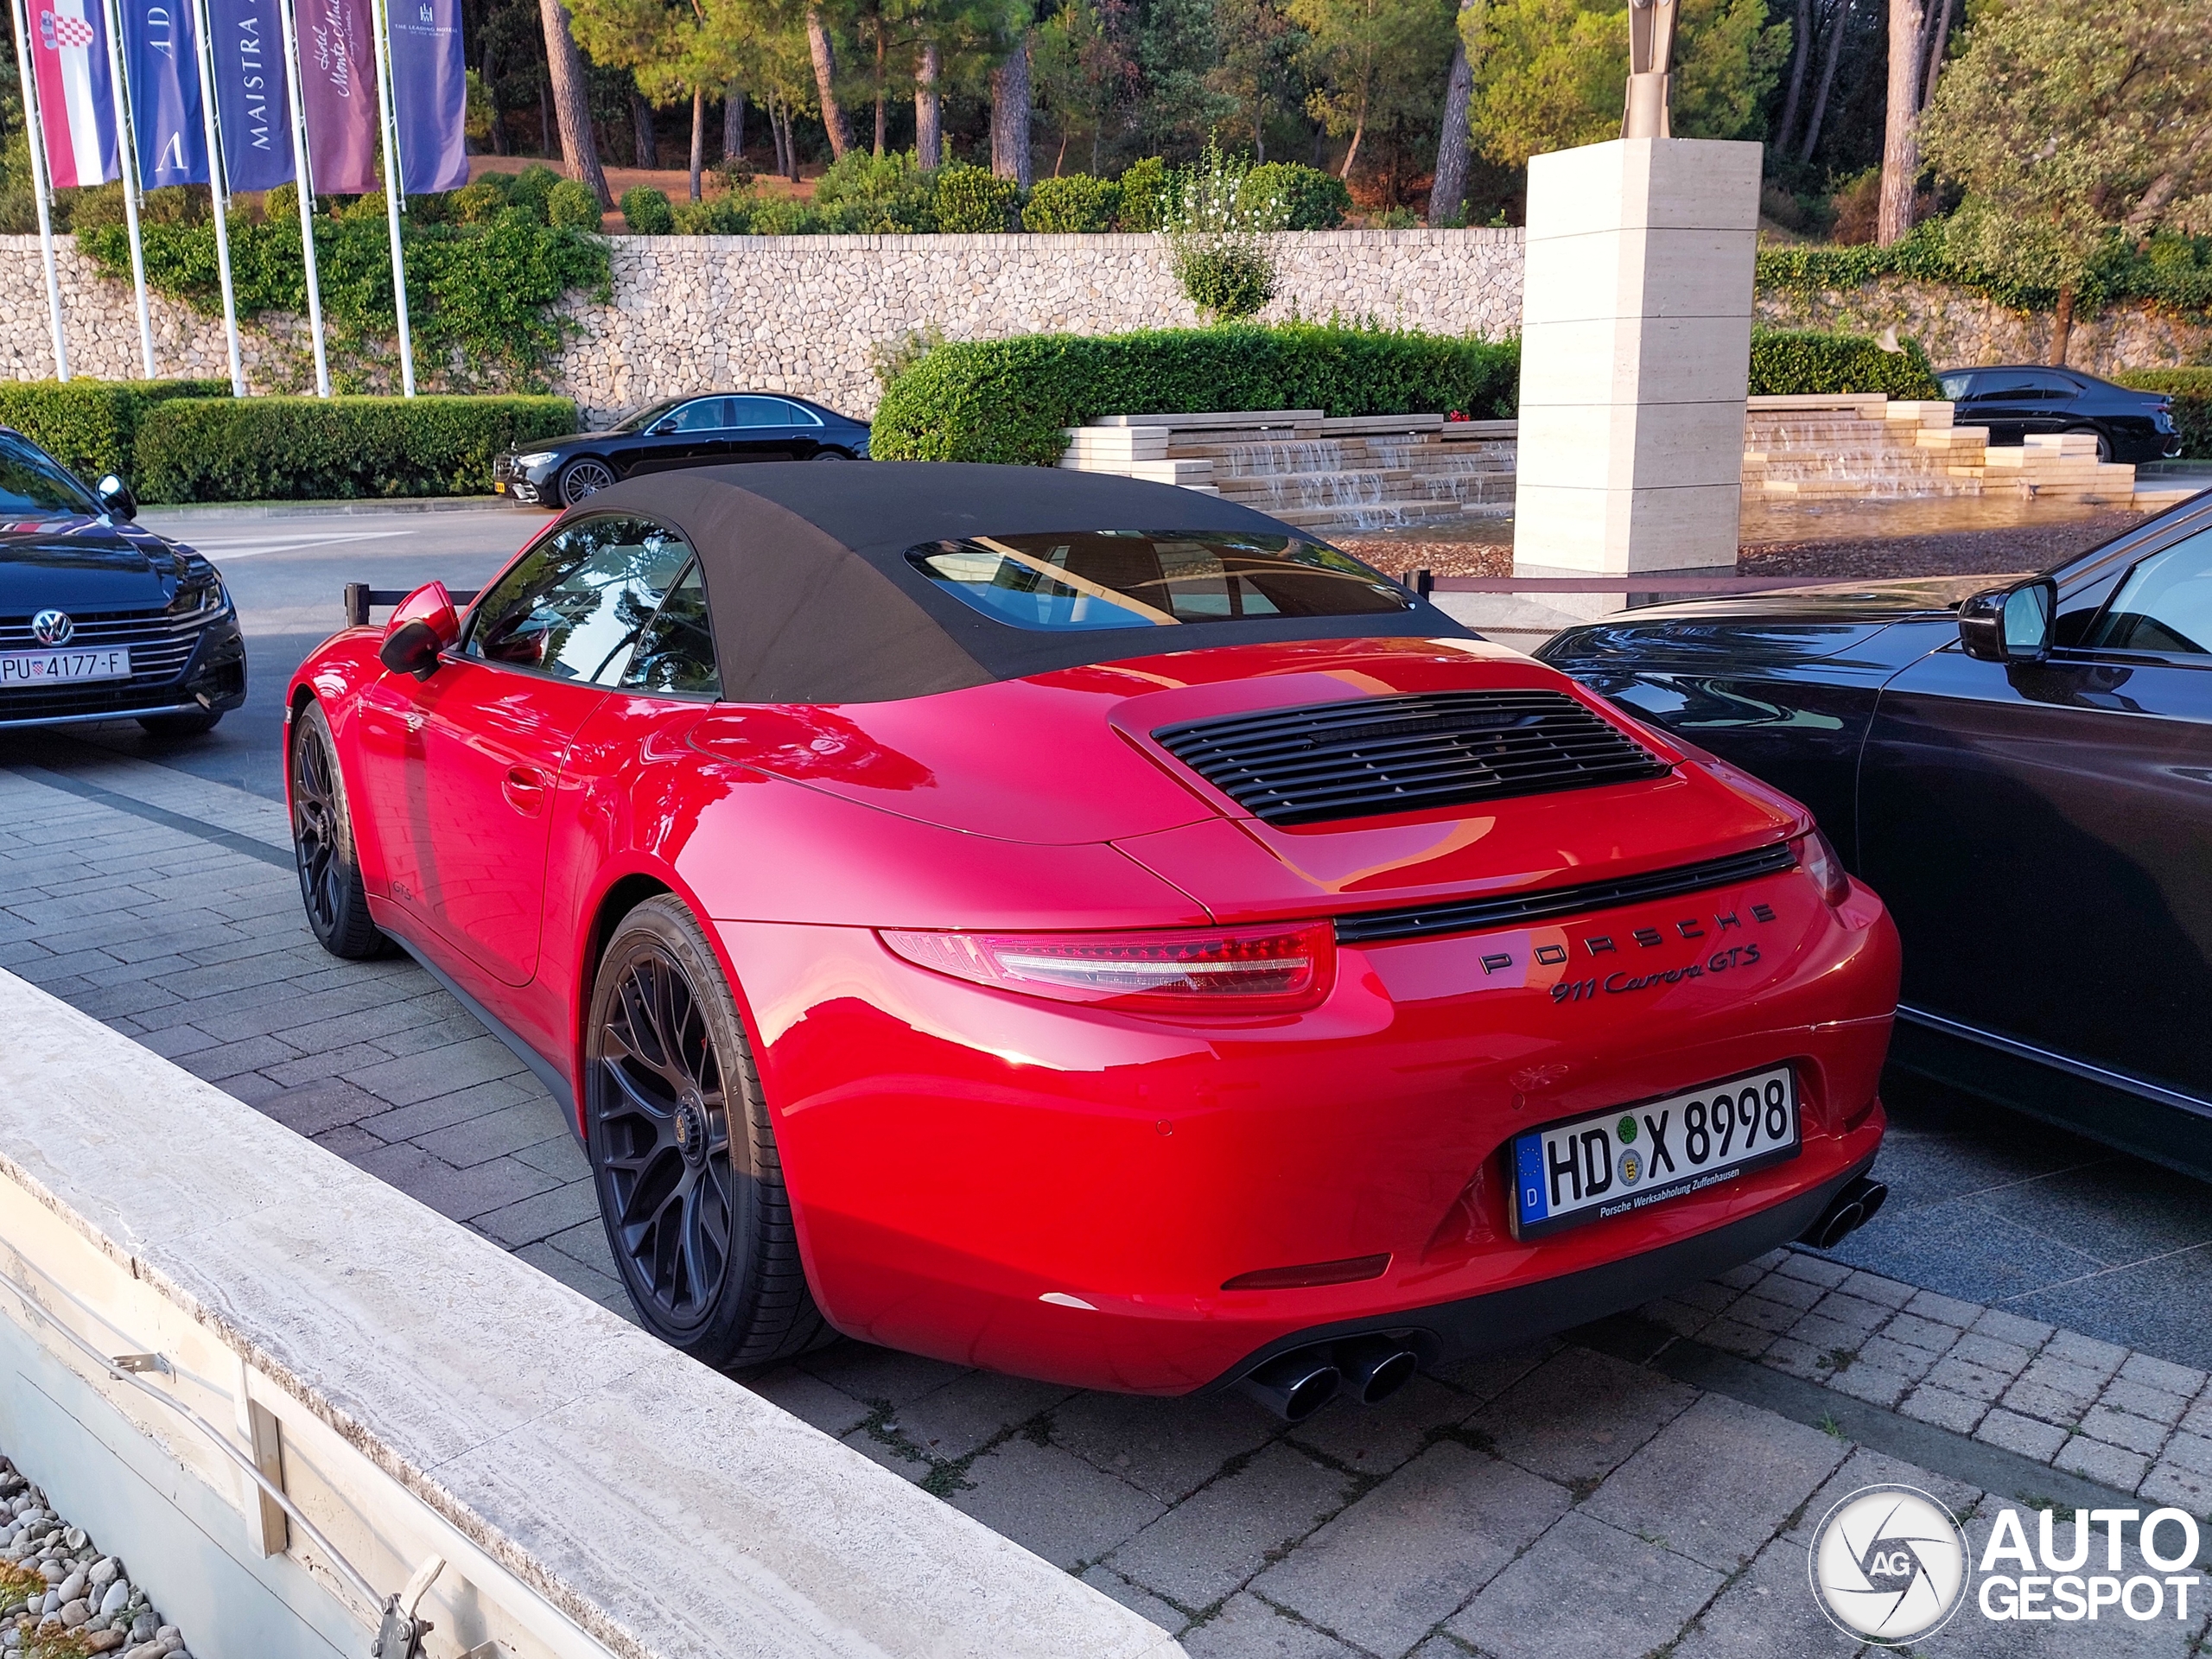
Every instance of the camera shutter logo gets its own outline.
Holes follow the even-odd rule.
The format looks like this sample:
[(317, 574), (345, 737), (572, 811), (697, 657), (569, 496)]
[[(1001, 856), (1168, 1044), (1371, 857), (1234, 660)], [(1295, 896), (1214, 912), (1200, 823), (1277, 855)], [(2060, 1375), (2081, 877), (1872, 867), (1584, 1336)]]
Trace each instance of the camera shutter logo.
[(1943, 1625), (1964, 1599), (1971, 1568), (1966, 1537), (1946, 1508), (1925, 1492), (1902, 1485), (1881, 1485), (1854, 1491), (1830, 1510), (1816, 1531), (1808, 1563), (1814, 1593), (1826, 1616), (1847, 1635), (1885, 1646), (1918, 1641)]
[(67, 644), (73, 633), (73, 622), (70, 617), (60, 610), (49, 608), (38, 613), (33, 617), (31, 625), (34, 636), (40, 644), (48, 646), (58, 646)]

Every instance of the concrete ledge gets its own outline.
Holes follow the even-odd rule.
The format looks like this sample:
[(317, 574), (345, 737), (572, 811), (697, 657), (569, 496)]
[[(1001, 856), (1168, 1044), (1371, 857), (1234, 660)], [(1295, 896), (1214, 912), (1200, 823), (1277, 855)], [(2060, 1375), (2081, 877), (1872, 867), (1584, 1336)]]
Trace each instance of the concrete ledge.
[[(1169, 1659), (1180, 1647), (1133, 1612), (416, 1202), (16, 977), (0, 972), (0, 1269), (102, 1353), (159, 1352), (171, 1369), (154, 1381), (215, 1425), (273, 1420), (287, 1494), (371, 1581), (396, 1590), (426, 1554), (450, 1563), (426, 1602), (439, 1659), (493, 1640), (505, 1659), (553, 1656), (958, 1656), (962, 1659)], [(10, 1291), (0, 1291), (11, 1330), (0, 1359), (37, 1344), (36, 1365), (13, 1364), (8, 1398), (69, 1378), (82, 1402), (57, 1402), (81, 1425), (127, 1422), (142, 1443), (110, 1451), (154, 1465), (234, 1505), (238, 1528), (213, 1541), (313, 1629), (355, 1626), (344, 1650), (365, 1650), (367, 1613), (338, 1595), (328, 1566), (297, 1542), (264, 1554), (259, 1497), (194, 1433), (68, 1347)], [(73, 1515), (73, 1467), (51, 1466), (35, 1473)], [(209, 1630), (210, 1652), (245, 1651)]]

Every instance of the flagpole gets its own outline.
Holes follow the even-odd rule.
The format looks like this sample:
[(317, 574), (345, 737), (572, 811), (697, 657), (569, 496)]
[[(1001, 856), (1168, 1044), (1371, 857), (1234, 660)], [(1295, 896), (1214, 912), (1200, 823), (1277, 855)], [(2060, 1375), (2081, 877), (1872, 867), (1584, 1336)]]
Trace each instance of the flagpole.
[(395, 290), (396, 315), (404, 397), (410, 398), (416, 396), (401, 231), (401, 203), (403, 189), (395, 106), (390, 76), (389, 0), (372, 0), (372, 17), (389, 233)]
[(14, 0), (14, 17), (29, 144), (57, 380), (66, 382), (71, 379), (50, 212), (51, 195), (41, 119), (38, 105), (25, 0)]
[(312, 176), (304, 109), (302, 63), (298, 48), (292, 0), (279, 0), (279, 10), (286, 55), (289, 99), (293, 124), (296, 194), (300, 213), (309, 326), (316, 373), (317, 397), (327, 399), (332, 394), (323, 332), (317, 262), (312, 227), (313, 200)]
[(144, 379), (156, 378), (139, 209), (140, 188), (135, 130), (130, 118), (129, 90), (120, 51), (120, 15), (118, 0), (110, 0), (105, 9), (106, 53), (110, 69), (118, 156), (118, 174), (124, 194), (127, 234), (130, 251)]
[(229, 372), (234, 398), (245, 396), (227, 231), (228, 192), (225, 163), (220, 149), (216, 64), (208, 0), (194, 0), (194, 17), (200, 37), (203, 117), (219, 284), (224, 308)]

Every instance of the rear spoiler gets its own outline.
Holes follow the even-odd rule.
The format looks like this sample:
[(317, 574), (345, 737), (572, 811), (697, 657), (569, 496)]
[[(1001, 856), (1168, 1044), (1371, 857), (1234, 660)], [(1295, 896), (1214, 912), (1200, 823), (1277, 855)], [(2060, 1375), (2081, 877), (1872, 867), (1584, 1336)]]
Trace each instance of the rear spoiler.
[[(365, 583), (351, 582), (344, 585), (343, 600), (346, 626), (351, 627), (366, 626), (369, 623), (371, 608), (396, 606), (404, 601), (412, 590), (376, 589)], [(481, 590), (448, 590), (455, 605), (465, 605), (474, 601)]]

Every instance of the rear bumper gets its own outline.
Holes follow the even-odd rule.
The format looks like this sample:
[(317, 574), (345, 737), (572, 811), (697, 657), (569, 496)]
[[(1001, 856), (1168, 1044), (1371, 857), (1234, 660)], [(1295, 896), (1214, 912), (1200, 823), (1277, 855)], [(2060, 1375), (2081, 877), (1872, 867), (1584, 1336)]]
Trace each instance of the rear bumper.
[[(942, 977), (892, 957), (865, 929), (723, 922), (715, 928), (745, 1006), (812, 1288), (828, 1319), (849, 1335), (952, 1361), (1086, 1387), (1172, 1395), (1211, 1385), (1284, 1346), (1352, 1329), (1416, 1332), (1439, 1359), (1580, 1323), (1745, 1260), (1802, 1231), (1836, 1187), (1873, 1160), (1885, 1125), (1876, 1093), (1897, 983), (1896, 931), (1869, 893), (1830, 912), (1796, 871), (1739, 891), (1737, 908), (1769, 898), (1777, 917), (1758, 957), (1665, 984), (1620, 973), (1621, 994), (1562, 999), (1543, 982), (1483, 985), (1482, 955), (1511, 946), (1498, 934), (1342, 950), (1336, 991), (1313, 1012), (1232, 1027), (1135, 1018), (1027, 999)], [(1508, 1224), (1503, 1147), (1521, 1128), (1672, 1093), (1785, 1060), (1797, 1068), (1803, 1103), (1799, 1156), (1647, 1209), (1523, 1243)], [(1248, 1273), (1379, 1255), (1389, 1264), (1362, 1282), (1263, 1290), (1224, 1288)], [(1607, 929), (1677, 922), (1675, 901), (1606, 913)]]

